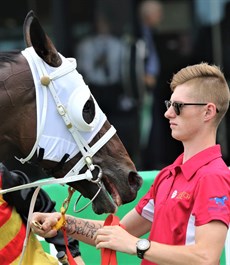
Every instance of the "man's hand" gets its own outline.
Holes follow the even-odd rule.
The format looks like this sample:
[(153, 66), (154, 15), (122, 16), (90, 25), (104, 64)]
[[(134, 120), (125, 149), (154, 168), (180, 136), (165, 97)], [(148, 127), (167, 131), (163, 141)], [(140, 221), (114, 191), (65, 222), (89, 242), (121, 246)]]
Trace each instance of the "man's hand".
[(136, 243), (139, 239), (135, 237), (130, 234), (125, 230), (119, 226), (115, 225), (117, 226), (105, 226), (102, 228), (98, 229), (96, 233), (94, 239), (95, 237), (96, 248), (99, 249), (104, 248), (108, 248), (113, 250), (122, 252), (134, 255), (135, 253), (136, 255)]
[(49, 213), (44, 213), (34, 212), (32, 216), (30, 221), (30, 225), (33, 232), (38, 235), (42, 237), (47, 238), (54, 237), (56, 234), (57, 236), (57, 230), (53, 228), (61, 217), (61, 214), (57, 212)]

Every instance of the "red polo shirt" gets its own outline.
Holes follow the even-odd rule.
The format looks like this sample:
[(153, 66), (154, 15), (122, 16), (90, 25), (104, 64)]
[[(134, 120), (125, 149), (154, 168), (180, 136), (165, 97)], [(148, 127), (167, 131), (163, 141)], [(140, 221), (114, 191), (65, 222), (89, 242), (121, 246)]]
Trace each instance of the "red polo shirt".
[[(220, 220), (228, 226), (230, 222), (230, 170), (223, 161), (219, 144), (215, 145), (197, 154), (183, 164), (183, 154), (179, 156), (173, 164), (165, 168), (159, 173), (150, 189), (147, 193), (140, 201), (136, 207), (137, 212), (145, 218), (153, 222), (150, 234), (149, 239), (157, 242), (172, 245), (186, 245), (193, 244), (195, 240), (195, 226), (203, 225), (213, 220)], [(151, 265), (156, 264), (143, 259), (142, 265)]]

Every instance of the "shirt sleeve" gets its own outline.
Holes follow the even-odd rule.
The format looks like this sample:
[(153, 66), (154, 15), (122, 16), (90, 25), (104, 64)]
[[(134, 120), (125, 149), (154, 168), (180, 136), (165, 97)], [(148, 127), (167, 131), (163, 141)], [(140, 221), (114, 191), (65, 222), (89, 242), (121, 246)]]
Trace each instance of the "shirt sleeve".
[(230, 222), (230, 181), (229, 176), (217, 175), (208, 175), (201, 178), (197, 186), (195, 193), (195, 198), (196, 198), (192, 212), (195, 217), (195, 225), (197, 226), (202, 225), (214, 220), (218, 220), (224, 222), (228, 227)]
[(154, 210), (154, 205), (153, 190), (153, 186), (151, 186), (150, 190), (141, 198), (139, 202), (135, 208), (138, 213), (139, 214), (146, 219), (152, 222), (153, 222)]

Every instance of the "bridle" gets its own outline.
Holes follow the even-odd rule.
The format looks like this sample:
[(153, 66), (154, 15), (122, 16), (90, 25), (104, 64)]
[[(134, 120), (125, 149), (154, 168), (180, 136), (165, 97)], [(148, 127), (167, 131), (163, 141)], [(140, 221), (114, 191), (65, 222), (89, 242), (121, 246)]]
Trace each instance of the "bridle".
[[(30, 206), (28, 220), (26, 236), (24, 246), (19, 264), (21, 264), (28, 238), (29, 231), (30, 229), (29, 224), (39, 190), (43, 185), (58, 184), (64, 184), (82, 180), (88, 180), (98, 185), (98, 190), (89, 203), (81, 209), (78, 212), (86, 208), (98, 195), (103, 185), (101, 180), (102, 176), (102, 170), (99, 165), (94, 165), (92, 157), (113, 137), (116, 132), (115, 128), (112, 125), (107, 131), (97, 142), (90, 146), (73, 123), (66, 108), (62, 103), (55, 89), (54, 81), (76, 70), (76, 60), (72, 58), (65, 58), (69, 63), (59, 67), (55, 70), (48, 74), (45, 63), (36, 53), (32, 46), (22, 51), (23, 56), (26, 58), (29, 64), (34, 78), (34, 71), (37, 71), (40, 80), (34, 80), (35, 84), (39, 82), (43, 90), (43, 106), (40, 118), (37, 123), (37, 136), (33, 147), (27, 157), (18, 159), (22, 164), (31, 160), (35, 153), (39, 148), (39, 142), (44, 129), (47, 111), (48, 101), (48, 92), (49, 90), (56, 105), (57, 110), (76, 143), (82, 155), (82, 157), (66, 175), (62, 178), (56, 179), (54, 178), (37, 181), (30, 183), (2, 190), (0, 190), (0, 194), (11, 192), (28, 188), (37, 187), (33, 195)], [(89, 131), (93, 131), (94, 127), (88, 127), (87, 124), (83, 124), (83, 128)], [(87, 166), (87, 170), (83, 174), (79, 174), (80, 170), (85, 166)], [(98, 171), (97, 178), (92, 174), (94, 170)], [(106, 119), (105, 115), (101, 111), (102, 121)], [(37, 105), (39, 102), (40, 98), (36, 95)], [(36, 69), (31, 67), (36, 65)], [(61, 54), (60, 53), (61, 58), (64, 58)], [(101, 121), (101, 127), (103, 125)], [(97, 103), (95, 102), (97, 107)]]
[[(79, 132), (69, 116), (66, 107), (62, 103), (55, 89), (54, 81), (66, 75), (71, 72), (76, 71), (76, 60), (73, 58), (68, 58), (69, 63), (66, 65), (58, 67), (59, 68), (48, 75), (44, 62), (36, 53), (32, 46), (22, 51), (30, 66), (35, 64), (36, 70), (40, 78), (40, 84), (43, 90), (43, 107), (40, 119), (40, 124), (37, 125), (37, 136), (33, 147), (27, 157), (18, 159), (23, 164), (31, 159), (39, 147), (39, 141), (44, 128), (47, 111), (48, 102), (47, 98), (48, 91), (50, 91), (56, 105), (57, 111), (62, 118), (67, 128), (72, 135), (82, 155), (82, 157), (66, 175), (61, 179), (54, 179), (35, 182), (15, 187), (0, 191), (1, 194), (26, 188), (35, 187), (51, 184), (68, 183), (85, 179), (94, 183), (101, 187), (101, 183), (102, 171), (99, 165), (93, 165), (93, 157), (113, 136), (116, 132), (115, 128), (112, 125), (105, 134), (95, 143), (91, 147), (89, 145)], [(79, 174), (80, 170), (86, 165), (88, 168), (85, 173)], [(96, 169), (98, 169), (98, 175), (96, 179), (92, 172)], [(32, 68), (32, 74), (35, 69)], [(35, 83), (39, 81), (35, 79)], [(106, 120), (104, 116), (102, 120)], [(38, 98), (37, 105), (40, 99)]]

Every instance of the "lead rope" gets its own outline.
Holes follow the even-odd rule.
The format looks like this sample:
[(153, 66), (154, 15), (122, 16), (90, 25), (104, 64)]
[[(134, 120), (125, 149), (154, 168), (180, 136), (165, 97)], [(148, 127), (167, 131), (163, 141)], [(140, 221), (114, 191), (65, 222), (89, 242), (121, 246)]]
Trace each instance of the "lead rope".
[[(66, 223), (66, 219), (65, 215), (69, 207), (69, 204), (72, 196), (75, 191), (75, 189), (71, 187), (69, 187), (68, 190), (69, 195), (68, 196), (64, 201), (60, 209), (61, 217), (58, 221), (52, 228), (58, 231), (59, 230), (61, 229), (62, 231), (65, 244), (66, 252), (68, 263), (70, 265), (77, 265), (77, 264), (72, 255), (68, 247), (68, 240), (66, 232), (65, 227), (64, 227)], [(33, 224), (37, 227), (41, 229), (41, 225), (39, 222), (35, 222), (34, 220)], [(23, 252), (21, 256), (21, 261), (24, 254), (24, 251)], [(25, 242), (24, 250), (25, 250), (26, 243)], [(30, 201), (34, 201), (33, 199)], [(19, 264), (21, 264), (20, 262)], [(31, 213), (32, 215), (32, 212)], [(28, 228), (28, 225), (27, 226)]]
[[(101, 265), (115, 265), (119, 264), (117, 262), (116, 252), (117, 251), (106, 248), (102, 248), (101, 251)], [(120, 224), (120, 221), (118, 217), (113, 214), (110, 214), (106, 219), (104, 223), (104, 226), (111, 226), (118, 225), (125, 229), (125, 227), (124, 226)]]
[(59, 220), (53, 228), (57, 230), (61, 229), (63, 233), (64, 240), (66, 249), (66, 253), (69, 264), (70, 265), (77, 265), (77, 264), (72, 255), (68, 247), (68, 240), (65, 228), (64, 227), (64, 226), (66, 223), (65, 213), (67, 212), (71, 198), (73, 194), (75, 191), (76, 190), (70, 187), (69, 186), (68, 191), (69, 195), (68, 196), (64, 201), (62, 205), (60, 210), (61, 214), (61, 218)]
[[(69, 264), (70, 265), (77, 265), (76, 261), (75, 261), (70, 252), (68, 246), (68, 240), (66, 230), (64, 226), (66, 224), (66, 220), (65, 215), (68, 209), (70, 201), (72, 196), (75, 191), (76, 190), (70, 187), (68, 189), (69, 194), (67, 198), (64, 201), (60, 210), (61, 214), (61, 218), (59, 220), (53, 228), (57, 230), (61, 229), (63, 233), (64, 240), (66, 249), (66, 253)], [(104, 248), (102, 249), (101, 250), (101, 265), (115, 265), (119, 264), (117, 262), (116, 251), (110, 249)], [(118, 225), (124, 228), (124, 226), (120, 224), (120, 221), (118, 217), (112, 214), (110, 214), (106, 219), (104, 223), (104, 226), (114, 225)]]
[[(62, 230), (65, 243), (66, 250), (66, 254), (68, 259), (69, 265), (77, 265), (76, 261), (73, 258), (69, 250), (68, 245), (68, 241), (66, 231), (64, 226), (66, 222), (65, 215), (65, 213), (69, 207), (65, 208), (65, 212), (63, 212), (63, 208), (64, 208), (62, 205), (61, 209), (61, 213), (62, 215), (61, 220), (60, 218), (58, 222), (54, 227), (56, 230), (60, 229)], [(115, 265), (119, 264), (117, 262), (116, 252), (117, 251), (106, 248), (102, 248), (101, 251), (101, 265)], [(113, 225), (111, 226), (117, 225), (122, 226), (120, 227), (124, 228), (124, 226), (120, 224), (120, 221), (118, 217), (112, 214), (110, 214), (106, 219), (104, 223), (104, 227), (105, 226)], [(69, 191), (69, 196), (68, 197), (64, 202), (63, 205), (64, 205), (66, 200), (68, 199), (68, 205), (72, 194), (70, 194), (71, 191)]]
[(65, 244), (66, 248), (66, 253), (69, 264), (70, 265), (77, 265), (77, 264), (69, 250), (68, 245), (68, 241), (66, 231), (63, 226), (62, 230)]

